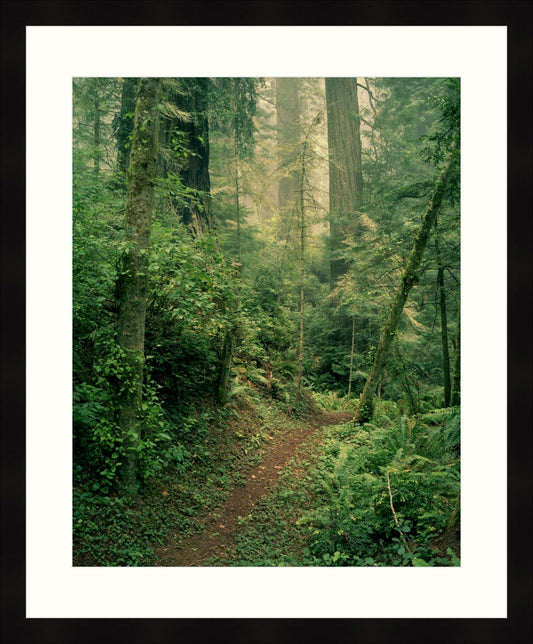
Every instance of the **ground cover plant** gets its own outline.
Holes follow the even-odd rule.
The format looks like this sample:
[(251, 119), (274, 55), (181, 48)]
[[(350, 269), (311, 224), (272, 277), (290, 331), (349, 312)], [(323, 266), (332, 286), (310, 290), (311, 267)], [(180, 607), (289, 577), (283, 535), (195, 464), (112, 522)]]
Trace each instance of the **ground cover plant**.
[[(453, 566), (461, 564), (458, 531), (453, 512), (459, 495), (459, 466), (456, 424), (458, 411), (454, 409), (445, 422), (444, 433), (441, 413), (429, 414), (430, 422), (399, 417), (393, 430), (374, 433), (375, 427), (364, 426), (355, 431), (351, 422), (323, 428), (317, 431), (290, 462), (272, 491), (262, 499), (250, 515), (241, 518), (242, 528), (230, 556), (213, 558), (212, 565), (251, 566)], [(447, 534), (446, 548), (438, 539)]]

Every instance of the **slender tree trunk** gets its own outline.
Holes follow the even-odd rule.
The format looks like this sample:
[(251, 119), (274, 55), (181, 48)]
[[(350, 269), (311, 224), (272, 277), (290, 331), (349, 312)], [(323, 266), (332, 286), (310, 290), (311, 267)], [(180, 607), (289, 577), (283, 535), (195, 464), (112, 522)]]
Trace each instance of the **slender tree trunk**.
[(331, 286), (333, 290), (338, 279), (346, 273), (348, 265), (345, 259), (341, 256), (344, 242), (348, 234), (358, 234), (358, 225), (356, 212), (360, 210), (363, 187), (361, 161), (361, 146), (357, 82), (357, 78), (326, 78), (325, 84), (326, 90), (329, 165), (330, 250), (330, 266)]
[(241, 233), (241, 220), (240, 199), (239, 194), (240, 190), (239, 181), (239, 155), (237, 141), (235, 136), (234, 145), (234, 161), (235, 183), (235, 198), (236, 212), (237, 234), (238, 257), (239, 269), (239, 273), (241, 273), (242, 267)]
[[(237, 333), (237, 327), (235, 324), (225, 335), (218, 378), (217, 391), (217, 398), (220, 403), (225, 403), (228, 396), (229, 381), (232, 367), (233, 355)], [(234, 141), (234, 173), (236, 216), (237, 229), (238, 263), (238, 271), (239, 280), (242, 273), (241, 230), (241, 223), (239, 173), (239, 154), (236, 135)], [(239, 299), (240, 293), (238, 291), (236, 299)], [(234, 310), (232, 315), (236, 315), (236, 310)]]
[(442, 356), (444, 395), (444, 407), (450, 407), (451, 383), (449, 354), (448, 339), (447, 318), (446, 295), (444, 284), (444, 268), (441, 264), (438, 236), (436, 239), (436, 247), (438, 270), (438, 286), (440, 302), (441, 330)]
[(450, 404), (451, 388), (451, 382), (449, 356), (447, 324), (446, 294), (444, 288), (444, 268), (439, 268), (438, 273), (440, 297), (441, 327), (442, 354), (443, 370), (444, 392), (444, 407), (448, 407)]
[(450, 354), (448, 348), (448, 318), (446, 308), (446, 293), (444, 289), (444, 269), (440, 266), (438, 274), (440, 301), (440, 321), (442, 348), (442, 374), (444, 382), (444, 407), (450, 407), (450, 396), (452, 388), (450, 374)]
[(460, 406), (460, 355), (461, 354), (460, 347), (460, 312), (458, 315), (457, 330), (456, 347), (455, 351), (453, 371), (451, 387), (450, 406)]
[(118, 287), (119, 303), (118, 342), (124, 353), (125, 380), (118, 401), (118, 421), (126, 453), (125, 461), (122, 466), (122, 491), (129, 494), (135, 493), (137, 488), (137, 449), (141, 436), (141, 428), (138, 417), (142, 401), (147, 284), (148, 255), (150, 244), (150, 233), (156, 175), (157, 145), (159, 115), (157, 107), (159, 100), (161, 83), (159, 79), (143, 78), (138, 84), (132, 146), (129, 170), (129, 182), (125, 218), (125, 239), (128, 245), (123, 257)]
[(354, 348), (355, 344), (355, 314), (352, 319), (352, 334), (351, 345), (350, 362), (349, 379), (347, 397), (347, 401), (349, 401), (351, 393), (352, 382), (353, 374)]
[(301, 400), (301, 393), (303, 373), (304, 328), (304, 291), (305, 269), (305, 205), (304, 200), (305, 164), (306, 144), (305, 142), (302, 151), (301, 172), (299, 198), (300, 232), (300, 307), (299, 316), (300, 322), (298, 355), (297, 384), (297, 401)]
[(387, 361), (390, 349), (404, 305), (411, 289), (418, 279), (418, 273), (425, 249), (432, 229), (441, 206), (446, 188), (455, 169), (456, 152), (454, 148), (450, 154), (435, 186), (432, 199), (425, 216), (410, 256), (398, 290), (392, 305), (386, 322), (382, 331), (371, 372), (365, 384), (354, 419), (358, 423), (368, 422), (373, 414), (374, 399), (377, 387)]

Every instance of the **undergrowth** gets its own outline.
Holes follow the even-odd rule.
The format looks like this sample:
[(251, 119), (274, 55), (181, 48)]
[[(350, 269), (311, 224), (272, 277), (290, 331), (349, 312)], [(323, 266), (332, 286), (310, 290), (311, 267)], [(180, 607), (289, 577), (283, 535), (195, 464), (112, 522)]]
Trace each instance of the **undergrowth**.
[[(429, 411), (417, 418), (402, 415), (394, 402), (377, 403), (373, 422), (360, 426), (349, 423), (321, 428), (305, 442), (280, 475), (274, 488), (257, 502), (252, 513), (240, 519), (234, 547), (206, 564), (217, 566), (459, 566), (457, 530), (450, 522), (459, 493), (460, 467), (460, 417), (458, 408)], [(266, 444), (279, 432), (289, 431), (296, 421), (283, 413), (285, 408), (254, 394), (253, 388), (237, 397), (216, 414), (197, 415), (189, 428), (191, 439), (185, 444), (187, 458), (171, 465), (149, 480), (135, 500), (97, 493), (80, 484), (74, 486), (74, 566), (148, 566), (158, 561), (154, 551), (174, 534), (186, 536), (202, 528), (199, 518), (219, 507), (235, 485), (243, 484), (246, 471), (261, 461)]]
[[(209, 565), (222, 566), (455, 566), (460, 564), (456, 528), (448, 525), (459, 491), (460, 464), (459, 459), (460, 416), (457, 408), (432, 411), (417, 419), (398, 415), (394, 403), (378, 404), (374, 423), (358, 427), (351, 423), (324, 428), (299, 451), (269, 494), (259, 501), (252, 513), (243, 519), (234, 550), (222, 558), (214, 558)], [(453, 538), (447, 540), (453, 547), (442, 548), (442, 537), (447, 534)]]
[(324, 444), (324, 451), (314, 472), (313, 489), (317, 497), (317, 507), (299, 520), (309, 530), (309, 546), (303, 553), (313, 559), (315, 565), (378, 565), (382, 566), (409, 565), (417, 566), (456, 565), (457, 557), (449, 552), (444, 557), (431, 546), (437, 537), (445, 532), (459, 491), (460, 465), (458, 456), (459, 416), (457, 410), (448, 414), (445, 421), (430, 425), (426, 419), (381, 417), (381, 422), (358, 427), (350, 424), (332, 429)]
[(134, 498), (120, 497), (111, 493), (102, 493), (80, 479), (73, 487), (73, 561), (75, 566), (148, 566), (156, 561), (155, 548), (166, 542), (171, 532), (186, 536), (199, 528), (197, 517), (219, 507), (234, 485), (243, 483), (243, 472), (261, 461), (268, 438), (288, 429), (292, 422), (276, 404), (270, 404), (257, 396), (252, 399), (238, 396), (217, 412), (192, 415), (184, 419), (182, 429), (184, 458), (172, 460), (154, 477), (147, 480), (139, 494)]

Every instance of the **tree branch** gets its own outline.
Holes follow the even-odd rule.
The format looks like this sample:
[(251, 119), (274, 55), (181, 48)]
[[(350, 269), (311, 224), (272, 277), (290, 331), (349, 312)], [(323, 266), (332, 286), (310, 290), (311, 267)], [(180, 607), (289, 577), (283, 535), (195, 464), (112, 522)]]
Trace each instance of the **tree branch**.
[(387, 484), (389, 495), (390, 501), (390, 505), (396, 525), (396, 528), (399, 532), (401, 536), (403, 542), (409, 553), (413, 554), (410, 548), (405, 534), (402, 530), (393, 505), (392, 494), (389, 475), (388, 470), (386, 473), (387, 480)]

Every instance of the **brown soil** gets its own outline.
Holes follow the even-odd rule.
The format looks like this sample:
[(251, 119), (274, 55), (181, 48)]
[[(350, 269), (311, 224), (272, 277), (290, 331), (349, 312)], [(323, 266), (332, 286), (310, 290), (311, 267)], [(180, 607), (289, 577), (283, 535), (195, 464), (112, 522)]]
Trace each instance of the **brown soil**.
[(213, 556), (221, 555), (233, 545), (235, 535), (239, 529), (238, 518), (249, 514), (260, 497), (267, 493), (282, 472), (288, 460), (294, 455), (298, 448), (317, 428), (351, 420), (354, 414), (344, 412), (328, 412), (280, 435), (276, 441), (268, 450), (262, 463), (248, 471), (245, 486), (236, 486), (222, 506), (218, 508), (209, 515), (197, 518), (199, 523), (206, 526), (203, 530), (188, 537), (181, 538), (177, 535), (165, 546), (159, 548), (156, 552), (158, 559), (156, 566), (201, 566)]

